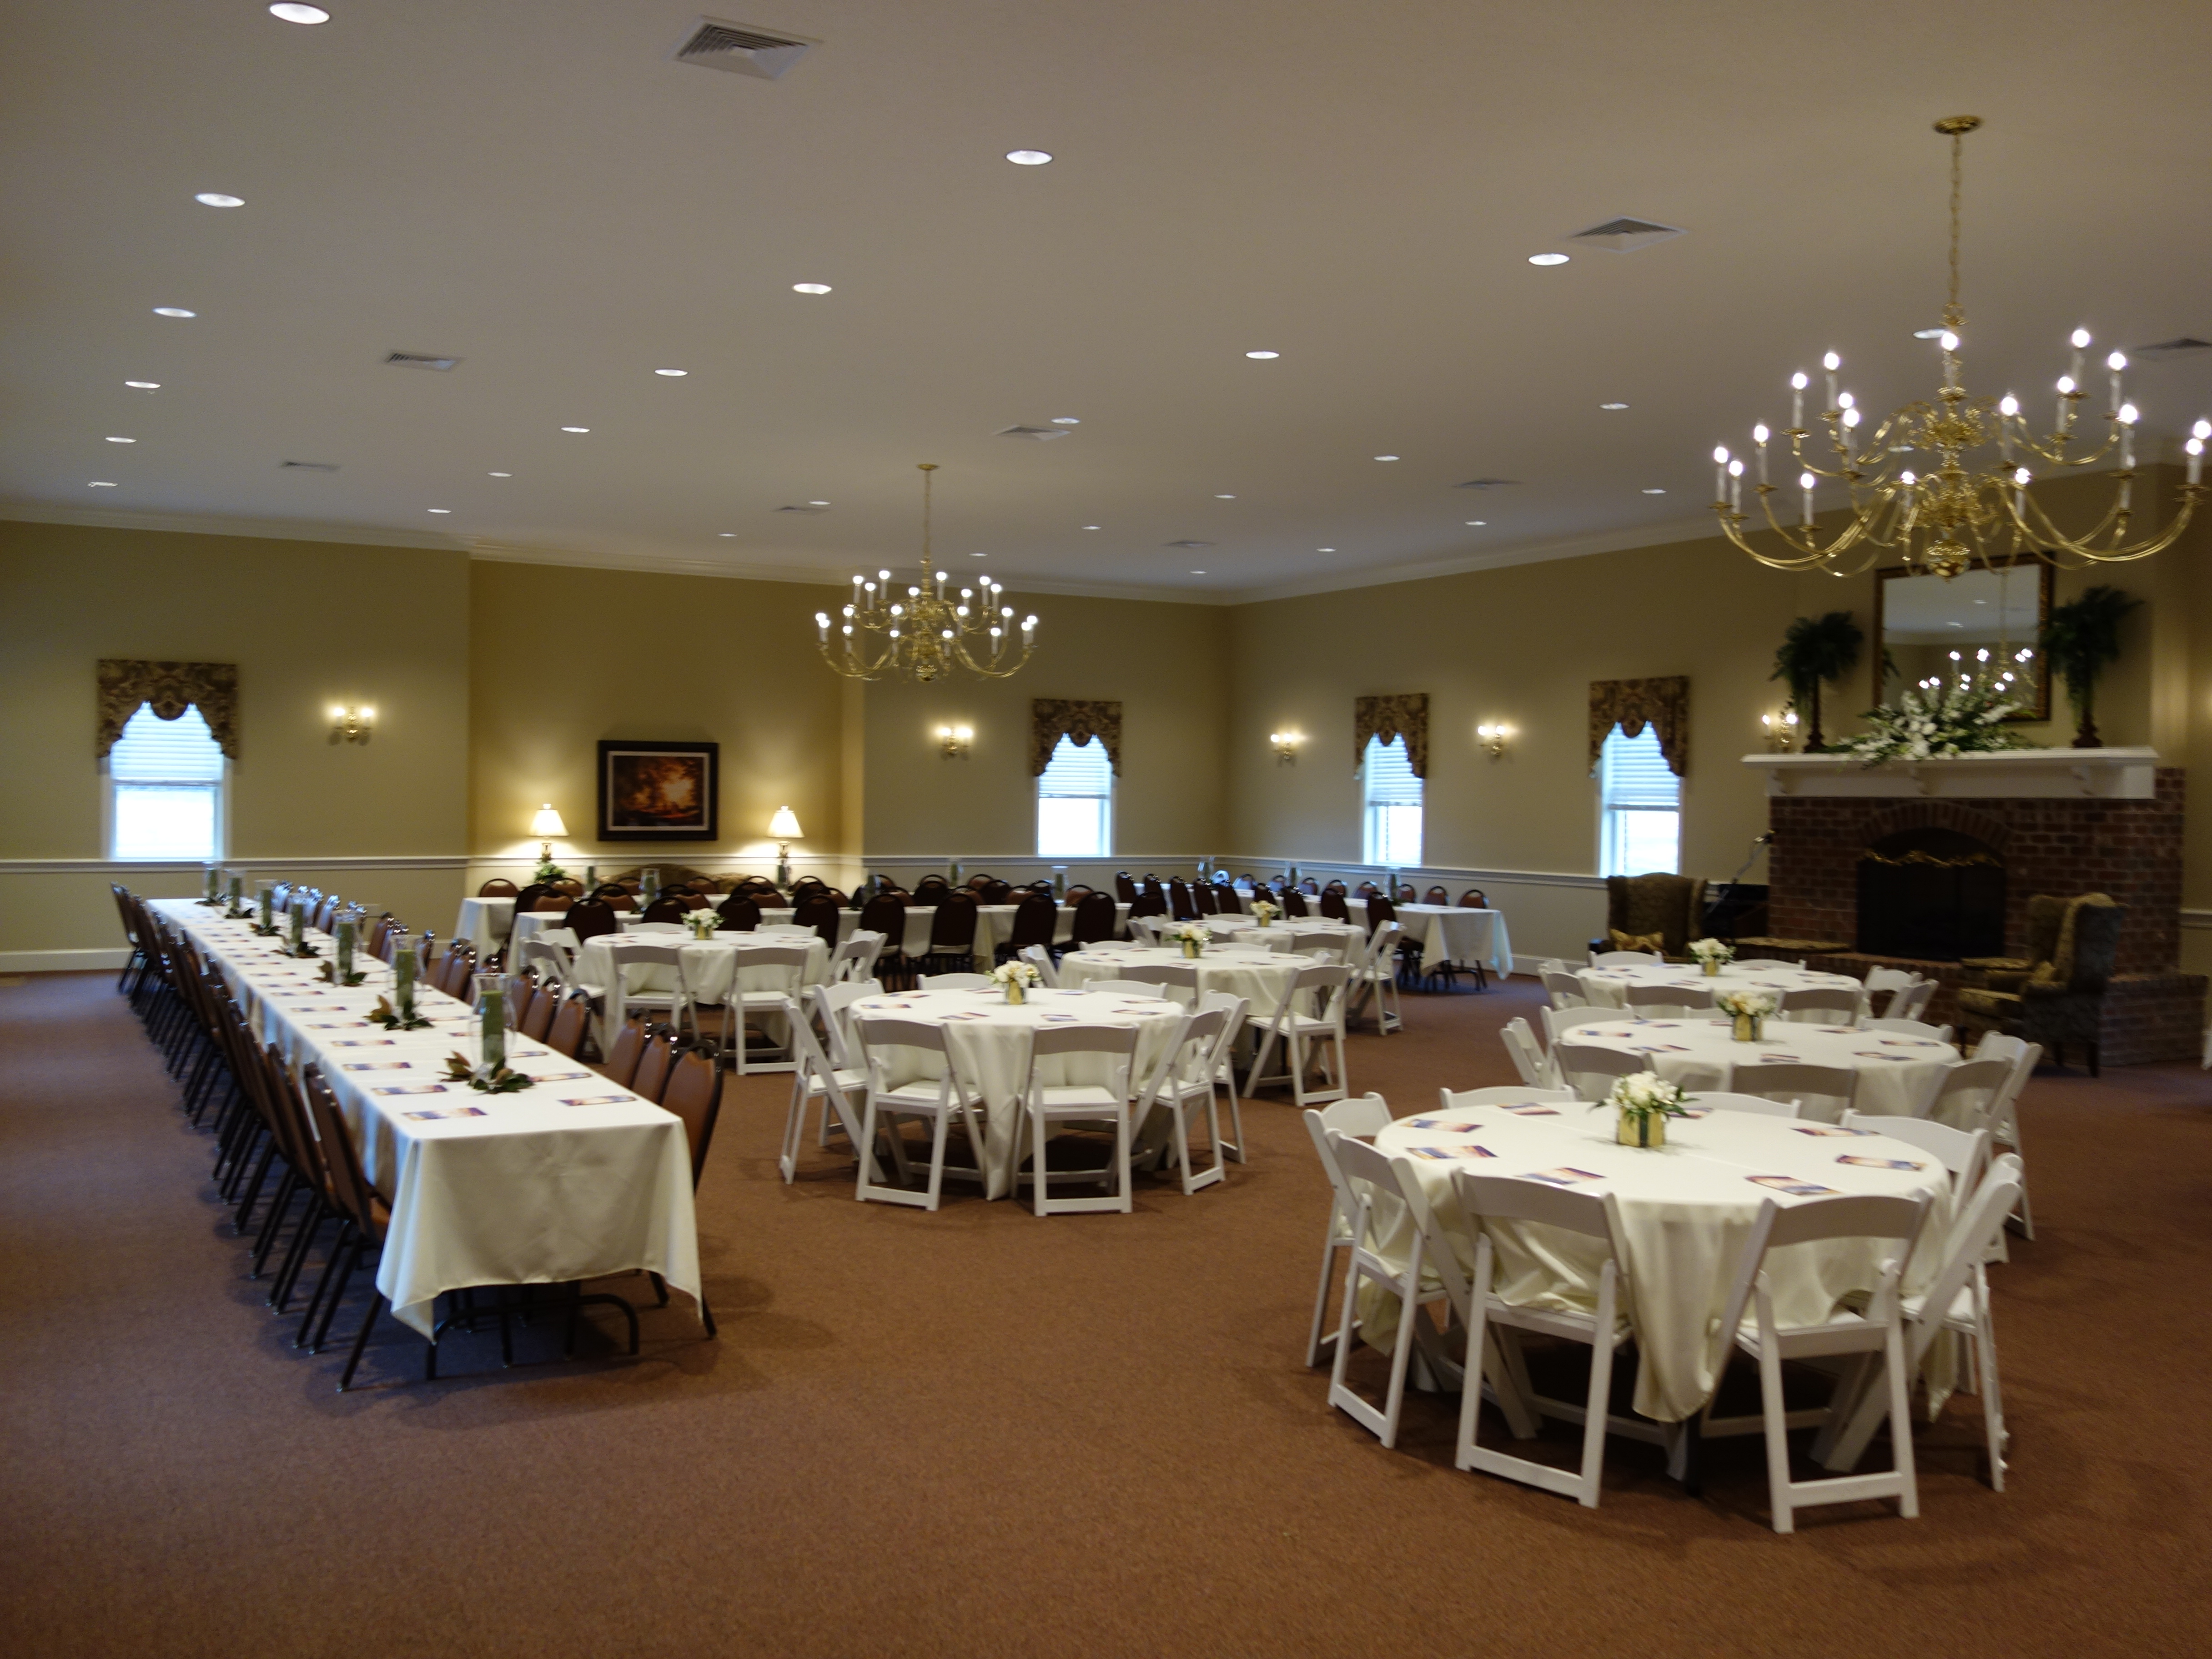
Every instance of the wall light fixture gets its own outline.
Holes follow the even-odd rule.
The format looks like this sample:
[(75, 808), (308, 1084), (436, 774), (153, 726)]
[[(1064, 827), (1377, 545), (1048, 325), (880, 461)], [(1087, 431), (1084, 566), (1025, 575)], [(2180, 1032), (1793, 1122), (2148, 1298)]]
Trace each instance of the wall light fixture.
[(973, 734), (971, 726), (940, 726), (936, 728), (936, 735), (943, 755), (951, 757), (966, 755), (970, 750)]
[(1478, 726), (1477, 732), (1480, 744), (1494, 759), (1504, 756), (1515, 729), (1502, 723), (1484, 723)]
[(1797, 735), (1798, 716), (1795, 709), (1786, 709), (1778, 713), (1762, 714), (1761, 720), (1764, 733), (1771, 750), (1774, 752), (1789, 752)]
[(1298, 747), (1305, 739), (1303, 733), (1290, 729), (1271, 732), (1269, 741), (1279, 762), (1296, 762)]
[(367, 705), (352, 706), (337, 705), (331, 709), (332, 742), (367, 743), (372, 734), (375, 714), (374, 707)]

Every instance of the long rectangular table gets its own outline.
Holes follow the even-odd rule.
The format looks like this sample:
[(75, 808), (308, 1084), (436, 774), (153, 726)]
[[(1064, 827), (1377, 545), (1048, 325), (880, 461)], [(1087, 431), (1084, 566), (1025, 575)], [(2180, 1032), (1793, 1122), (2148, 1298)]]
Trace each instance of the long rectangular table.
[(392, 1207), (376, 1283), (401, 1321), (429, 1336), (438, 1295), (469, 1286), (571, 1282), (644, 1268), (697, 1298), (701, 1285), (688, 1139), (681, 1120), (541, 1043), (508, 1033), (508, 1066), (541, 1080), (526, 1091), (493, 1097), (441, 1080), (447, 1054), (478, 1057), (473, 1017), (465, 1003), (420, 988), (417, 1006), (434, 1024), (419, 1031), (384, 1031), (364, 1017), (392, 985), (391, 969), (364, 952), (356, 961), (369, 975), (361, 988), (333, 988), (318, 976), (335, 951), (328, 936), (309, 933), (322, 957), (295, 960), (249, 929), (189, 900), (153, 900), (149, 907), (190, 939), (234, 991), (261, 1041), (276, 1045), (296, 1070), (313, 1062), (331, 1083), (370, 1179)]

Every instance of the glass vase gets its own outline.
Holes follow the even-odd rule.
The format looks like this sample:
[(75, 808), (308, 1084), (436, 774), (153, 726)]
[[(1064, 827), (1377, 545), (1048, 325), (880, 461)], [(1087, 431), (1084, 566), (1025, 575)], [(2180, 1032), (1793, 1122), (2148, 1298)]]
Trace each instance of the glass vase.
[(336, 974), (340, 983), (347, 981), (353, 975), (357, 931), (356, 912), (342, 912), (334, 923)]
[(1005, 1002), (1010, 1006), (1021, 1006), (1026, 1003), (1026, 987), (1019, 981), (1007, 981), (1005, 986)]
[(1703, 960), (1703, 974), (1708, 977), (1717, 977), (1721, 970), (1722, 963), (1717, 958), (1707, 957)]
[(1623, 1109), (1619, 1114), (1616, 1139), (1620, 1145), (1649, 1149), (1662, 1146), (1666, 1144), (1665, 1115), (1656, 1112), (1638, 1112)]
[(1733, 1038), (1736, 1042), (1754, 1042), (1763, 1040), (1764, 1015), (1738, 1014), (1734, 1017)]
[(403, 933), (398, 939), (392, 960), (394, 976), (393, 1008), (404, 1021), (415, 1018), (414, 1000), (418, 961), (416, 946)]
[(503, 975), (494, 971), (475, 975), (480, 1042), (480, 1074), (488, 1079), (496, 1075), (505, 1065), (506, 1001)]
[(1202, 947), (1200, 942), (1194, 939), (1185, 939), (1181, 941), (1183, 955), (1188, 959), (1196, 959), (1200, 957)]

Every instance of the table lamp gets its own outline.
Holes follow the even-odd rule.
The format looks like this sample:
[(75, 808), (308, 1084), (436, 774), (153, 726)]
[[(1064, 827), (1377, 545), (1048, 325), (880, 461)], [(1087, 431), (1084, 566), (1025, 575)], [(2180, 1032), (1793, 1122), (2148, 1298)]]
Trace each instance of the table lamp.
[(787, 890), (791, 883), (789, 863), (789, 842), (803, 837), (803, 831), (791, 807), (785, 805), (780, 807), (773, 817), (768, 833), (779, 842), (776, 884)]
[(530, 832), (541, 837), (540, 872), (551, 868), (550, 839), (566, 836), (567, 833), (561, 814), (549, 802), (543, 805), (532, 818)]

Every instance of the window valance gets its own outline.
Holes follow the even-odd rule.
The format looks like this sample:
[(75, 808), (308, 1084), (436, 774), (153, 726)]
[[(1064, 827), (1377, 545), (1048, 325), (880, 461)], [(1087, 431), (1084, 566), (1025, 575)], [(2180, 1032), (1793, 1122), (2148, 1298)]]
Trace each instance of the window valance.
[(1425, 779), (1429, 729), (1428, 693), (1358, 697), (1355, 701), (1354, 769), (1364, 763), (1367, 744), (1371, 738), (1381, 738), (1385, 744), (1402, 738), (1413, 775)]
[(1659, 746), (1669, 769), (1678, 776), (1685, 775), (1686, 760), (1688, 677), (1665, 677), (1591, 683), (1589, 729), (1589, 763), (1595, 773), (1607, 735), (1616, 724), (1631, 739), (1640, 735), (1647, 723), (1656, 728)]
[(234, 664), (100, 659), (98, 663), (98, 757), (106, 757), (140, 704), (150, 704), (156, 717), (167, 722), (180, 719), (188, 708), (197, 706), (225, 757), (238, 759), (238, 670)]
[(1033, 699), (1030, 769), (1033, 777), (1044, 775), (1060, 738), (1064, 735), (1079, 748), (1095, 738), (1103, 744), (1114, 774), (1119, 775), (1122, 708), (1119, 701)]

